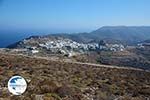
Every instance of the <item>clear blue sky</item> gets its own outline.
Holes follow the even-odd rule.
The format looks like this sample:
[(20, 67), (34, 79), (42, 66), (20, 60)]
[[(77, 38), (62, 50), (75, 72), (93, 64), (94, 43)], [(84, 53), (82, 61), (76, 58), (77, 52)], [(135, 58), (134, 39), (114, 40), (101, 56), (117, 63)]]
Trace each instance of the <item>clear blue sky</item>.
[(17, 31), (21, 30), (22, 31), (24, 30), (41, 32), (86, 32), (91, 31), (106, 25), (108, 26), (115, 25), (139, 26), (146, 26), (150, 25), (150, 0), (0, 0), (0, 30), (13, 30)]

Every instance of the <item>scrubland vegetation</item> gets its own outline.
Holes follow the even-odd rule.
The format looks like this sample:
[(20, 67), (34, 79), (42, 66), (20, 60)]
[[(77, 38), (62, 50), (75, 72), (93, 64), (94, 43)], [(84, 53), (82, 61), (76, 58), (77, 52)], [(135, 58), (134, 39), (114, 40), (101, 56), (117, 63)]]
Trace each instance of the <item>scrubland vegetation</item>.
[[(100, 66), (83, 65), (59, 61), (55, 61), (40, 59), (31, 58), (22, 56), (15, 56), (3, 54), (0, 54), (0, 100), (146, 100), (150, 99), (150, 72), (146, 71), (133, 69), (115, 68), (111, 68), (104, 65)], [(10, 77), (14, 76), (12, 75), (19, 75), (23, 76), (26, 80), (28, 84), (28, 87), (26, 91), (23, 95), (19, 96), (12, 96), (7, 89), (7, 83)]]

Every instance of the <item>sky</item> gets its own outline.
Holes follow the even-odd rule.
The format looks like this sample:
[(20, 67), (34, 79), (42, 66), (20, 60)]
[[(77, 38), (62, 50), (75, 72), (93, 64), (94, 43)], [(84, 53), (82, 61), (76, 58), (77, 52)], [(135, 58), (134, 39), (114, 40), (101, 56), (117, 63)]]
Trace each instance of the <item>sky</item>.
[(116, 26), (120, 25), (133, 26), (149, 26), (150, 24), (150, 0), (0, 0), (0, 32), (6, 31), (17, 32), (41, 32), (45, 33), (50, 32), (54, 33), (65, 32), (89, 32), (103, 26)]

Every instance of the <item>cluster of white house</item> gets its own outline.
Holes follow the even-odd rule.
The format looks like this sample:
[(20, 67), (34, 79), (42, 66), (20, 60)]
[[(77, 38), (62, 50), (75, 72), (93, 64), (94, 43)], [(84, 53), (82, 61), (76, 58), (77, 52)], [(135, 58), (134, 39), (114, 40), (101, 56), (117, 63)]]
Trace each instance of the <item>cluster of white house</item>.
[(138, 46), (138, 48), (150, 48), (150, 43), (139, 43)]
[[(14, 49), (13, 52), (22, 52), (31, 54), (35, 54), (43, 52), (46, 50), (51, 53), (59, 53), (64, 54), (70, 56), (72, 56), (78, 54), (85, 53), (89, 51), (98, 51), (102, 50), (107, 51), (122, 51), (126, 48), (121, 44), (110, 44), (104, 43), (106, 44), (94, 43), (79, 43), (69, 39), (57, 39), (53, 40), (43, 41), (44, 42), (37, 44), (39, 45), (30, 46), (32, 45), (23, 45), (25, 46), (21, 49)], [(24, 41), (27, 42), (29, 41)], [(29, 42), (31, 42), (30, 40)]]
[(68, 52), (77, 51), (81, 53), (81, 52), (93, 50), (100, 50), (115, 51), (122, 51), (126, 48), (121, 44), (110, 44), (102, 45), (98, 43), (87, 43), (85, 44), (76, 42), (69, 39), (63, 39), (63, 40), (47, 41), (47, 42), (43, 44), (39, 44), (40, 47), (45, 48), (49, 50), (51, 50), (55, 52), (55, 51), (59, 50), (63, 52)]
[(77, 49), (75, 50), (79, 49), (77, 50), (81, 49), (84, 50), (88, 50), (93, 49), (93, 50), (98, 48), (98, 44), (96, 43), (87, 43), (89, 44), (78, 43), (74, 41), (68, 39), (65, 39), (61, 40), (49, 41), (43, 44), (39, 44), (40, 47), (43, 47), (47, 49), (61, 49), (65, 48), (69, 50)]
[(124, 45), (120, 44), (107, 44), (105, 45), (99, 45), (99, 50), (111, 51), (115, 51), (113, 52), (118, 51), (124, 51), (125, 48)]

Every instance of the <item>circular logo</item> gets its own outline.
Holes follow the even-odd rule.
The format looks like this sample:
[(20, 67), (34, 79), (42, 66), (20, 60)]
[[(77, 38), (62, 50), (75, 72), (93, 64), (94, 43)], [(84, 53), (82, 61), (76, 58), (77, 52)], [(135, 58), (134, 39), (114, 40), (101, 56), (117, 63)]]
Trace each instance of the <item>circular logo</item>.
[(27, 84), (24, 78), (20, 76), (13, 76), (13, 78), (12, 76), (8, 82), (8, 90), (14, 95), (20, 95), (24, 93), (27, 87)]

